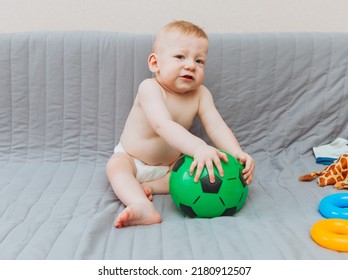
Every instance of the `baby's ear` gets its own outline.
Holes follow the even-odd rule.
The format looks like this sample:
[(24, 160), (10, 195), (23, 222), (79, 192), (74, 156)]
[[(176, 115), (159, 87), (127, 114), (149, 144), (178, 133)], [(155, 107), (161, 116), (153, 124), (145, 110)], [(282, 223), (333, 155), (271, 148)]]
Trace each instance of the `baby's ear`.
[(156, 73), (157, 73), (159, 69), (158, 66), (158, 59), (156, 54), (155, 53), (151, 53), (148, 58), (148, 65), (151, 72)]

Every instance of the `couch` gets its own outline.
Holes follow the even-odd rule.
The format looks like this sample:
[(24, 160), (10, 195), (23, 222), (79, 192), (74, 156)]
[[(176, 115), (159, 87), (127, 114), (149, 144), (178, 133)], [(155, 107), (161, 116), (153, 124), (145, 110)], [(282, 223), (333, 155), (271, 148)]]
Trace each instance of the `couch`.
[[(299, 182), (298, 177), (306, 173), (322, 170), (325, 166), (315, 163), (312, 147), (328, 143), (339, 137), (348, 138), (348, 33), (209, 33), (210, 46), (206, 68), (205, 84), (213, 94), (217, 108), (236, 136), (244, 150), (251, 154), (256, 162), (255, 180), (250, 186), (246, 204), (235, 215), (208, 219), (186, 217), (174, 205), (170, 195), (156, 195), (153, 202), (164, 218), (161, 224), (116, 229), (113, 224), (116, 217), (124, 207), (112, 191), (105, 172), (106, 163), (117, 143), (140, 82), (152, 76), (147, 66), (147, 57), (151, 50), (153, 35), (91, 31), (0, 33), (0, 259), (71, 260), (140, 259), (237, 259), (241, 260), (280, 259), (348, 259), (348, 254), (323, 248), (311, 240), (310, 231), (313, 224), (323, 218), (318, 211), (318, 203), (327, 195), (339, 192), (331, 186), (319, 187), (314, 181), (309, 183)], [(195, 120), (191, 132), (209, 141), (199, 121)]]

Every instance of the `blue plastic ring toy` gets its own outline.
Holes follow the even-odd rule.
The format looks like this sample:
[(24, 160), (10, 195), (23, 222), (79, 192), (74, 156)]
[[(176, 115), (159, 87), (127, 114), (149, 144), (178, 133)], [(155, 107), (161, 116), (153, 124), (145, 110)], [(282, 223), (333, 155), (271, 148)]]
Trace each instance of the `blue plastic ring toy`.
[(332, 218), (347, 219), (348, 221), (348, 193), (335, 193), (337, 194), (333, 194), (329, 195), (322, 199), (319, 205), (319, 210), (322, 215), (323, 216), (327, 218)]

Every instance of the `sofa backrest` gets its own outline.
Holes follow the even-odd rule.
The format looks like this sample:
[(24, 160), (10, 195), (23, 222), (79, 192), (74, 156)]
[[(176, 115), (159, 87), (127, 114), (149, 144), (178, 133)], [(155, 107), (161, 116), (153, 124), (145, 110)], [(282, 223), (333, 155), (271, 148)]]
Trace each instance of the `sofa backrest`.
[[(106, 32), (44, 32), (0, 34), (0, 159), (13, 160), (107, 160), (118, 140), (140, 82), (151, 75), (147, 65), (147, 58), (151, 51), (153, 35), (146, 35)], [(212, 92), (218, 109), (245, 149), (250, 153), (264, 153), (270, 156), (280, 153), (289, 148), (298, 150), (299, 155), (309, 152), (312, 146), (334, 139), (338, 135), (347, 137), (348, 84), (347, 79), (348, 53), (348, 34), (330, 33), (305, 33), (217, 34), (210, 34), (210, 48), (206, 67), (205, 84)], [(206, 139), (199, 121), (195, 121), (192, 131)]]
[(54, 160), (90, 160), (109, 157), (119, 137), (140, 80), (151, 76), (147, 68), (147, 57), (152, 41), (151, 36), (135, 36), (131, 34), (125, 34), (102, 32), (59, 32), (37, 33), (2, 34), (0, 40), (0, 153), (3, 157)]

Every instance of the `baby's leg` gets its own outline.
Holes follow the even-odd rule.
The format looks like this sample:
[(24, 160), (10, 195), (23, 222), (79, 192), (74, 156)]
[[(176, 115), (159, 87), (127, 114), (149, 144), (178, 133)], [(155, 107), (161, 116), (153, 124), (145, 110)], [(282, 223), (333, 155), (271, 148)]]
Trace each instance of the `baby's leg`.
[(107, 164), (107, 175), (114, 191), (118, 198), (125, 204), (126, 208), (119, 215), (115, 222), (115, 227), (120, 228), (132, 225), (145, 225), (159, 223), (162, 221), (160, 214), (158, 213), (153, 204), (148, 198), (143, 189), (136, 178), (136, 171), (133, 159), (125, 153), (115, 153), (109, 160)]
[(169, 181), (170, 173), (169, 171), (166, 175), (158, 179), (151, 181), (141, 183), (141, 185), (143, 188), (146, 195), (148, 196), (149, 200), (152, 200), (152, 195), (155, 194), (168, 194), (169, 192)]

